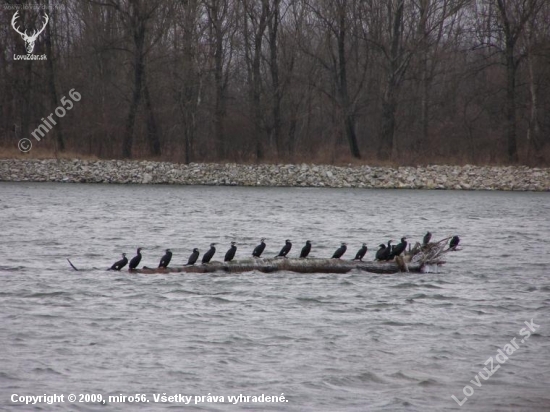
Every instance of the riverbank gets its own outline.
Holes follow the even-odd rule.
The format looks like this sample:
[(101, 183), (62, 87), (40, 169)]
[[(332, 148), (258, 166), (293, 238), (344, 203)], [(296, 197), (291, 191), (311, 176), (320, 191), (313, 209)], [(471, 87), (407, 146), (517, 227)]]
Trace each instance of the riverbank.
[(296, 187), (377, 188), (488, 190), (550, 191), (550, 168), (531, 168), (524, 166), (491, 167), (487, 166), (446, 166), (438, 165), (415, 167), (390, 167), (311, 165), (304, 164), (292, 165), (282, 165), (260, 164), (259, 165), (194, 163), (187, 165), (164, 162), (107, 160), (30, 160), (8, 159), (0, 161), (0, 181), (92, 183), (149, 184), (210, 185)]

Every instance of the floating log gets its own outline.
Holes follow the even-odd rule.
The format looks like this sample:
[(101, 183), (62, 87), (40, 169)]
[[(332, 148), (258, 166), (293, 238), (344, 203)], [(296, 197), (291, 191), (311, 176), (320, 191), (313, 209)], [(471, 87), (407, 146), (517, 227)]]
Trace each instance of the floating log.
[[(218, 272), (239, 273), (251, 271), (257, 271), (265, 273), (271, 273), (281, 271), (287, 271), (299, 273), (346, 273), (352, 270), (360, 270), (375, 273), (395, 273), (400, 271), (399, 265), (396, 261), (386, 262), (364, 262), (337, 259), (315, 258), (300, 259), (298, 258), (260, 258), (256, 259), (251, 259), (237, 260), (230, 262), (221, 262), (215, 261), (205, 264), (191, 266), (160, 268), (147, 268), (132, 270), (132, 272), (145, 274), (166, 273), (207, 273)], [(421, 271), (421, 265), (417, 263), (409, 266), (409, 271)]]
[(445, 249), (449, 238), (423, 246), (418, 243), (404, 256), (388, 262), (368, 261), (357, 261), (337, 259), (317, 258), (308, 258), (304, 259), (294, 258), (254, 258), (224, 262), (215, 261), (205, 264), (191, 266), (160, 268), (145, 268), (132, 270), (131, 273), (151, 274), (174, 273), (211, 273), (216, 272), (239, 273), (251, 271), (257, 271), (265, 273), (271, 273), (281, 271), (287, 271), (299, 273), (347, 273), (353, 270), (365, 271), (370, 273), (387, 274), (402, 272), (421, 272), (426, 265), (440, 265), (443, 261), (439, 258), (450, 249)]

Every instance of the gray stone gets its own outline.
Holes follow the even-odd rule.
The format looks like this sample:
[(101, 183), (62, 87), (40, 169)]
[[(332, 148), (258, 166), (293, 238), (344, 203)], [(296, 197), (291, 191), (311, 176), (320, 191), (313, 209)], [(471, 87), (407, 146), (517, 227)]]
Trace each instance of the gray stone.
[(147, 173), (144, 173), (143, 175), (142, 182), (140, 183), (144, 184), (148, 184), (152, 182), (152, 178), (151, 174)]

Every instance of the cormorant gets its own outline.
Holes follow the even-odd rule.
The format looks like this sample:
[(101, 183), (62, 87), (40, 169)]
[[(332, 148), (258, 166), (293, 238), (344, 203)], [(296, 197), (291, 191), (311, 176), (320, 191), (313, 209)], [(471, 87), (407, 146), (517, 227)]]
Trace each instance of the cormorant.
[(424, 237), (423, 240), (423, 246), (424, 246), (428, 245), (431, 239), (432, 235), (429, 231), (428, 231)]
[(311, 241), (309, 240), (307, 240), (305, 245), (302, 249), (300, 254), (300, 258), (307, 258), (311, 250)]
[(380, 260), (391, 260), (393, 256), (392, 253), (392, 247), (391, 242), (393, 242), (393, 240), (389, 240), (383, 252)]
[(142, 248), (141, 247), (137, 249), (137, 255), (131, 259), (129, 265), (129, 269), (132, 270), (136, 269), (140, 262), (142, 257), (141, 252)]
[(449, 247), (453, 250), (457, 247), (460, 241), (460, 239), (456, 234), (450, 241)]
[(402, 237), (401, 240), (401, 242), (395, 246), (394, 247), (392, 250), (391, 255), (391, 259), (396, 256), (400, 256), (406, 249), (407, 246), (406, 237)]
[(124, 258), (116, 262), (111, 266), (110, 270), (115, 270), (119, 271), (128, 263), (128, 259), (126, 257), (126, 253), (122, 253), (122, 257)]
[(378, 261), (384, 260), (384, 258), (386, 246), (385, 244), (380, 244), (379, 247), (378, 251), (377, 251), (375, 256), (375, 260), (380, 260)]
[(345, 253), (347, 249), (347, 244), (344, 242), (342, 242), (340, 247), (335, 251), (332, 257), (332, 259), (340, 259)]
[(234, 257), (237, 249), (236, 244), (236, 242), (231, 242), (231, 246), (229, 250), (227, 251), (225, 255), (224, 262), (228, 262), (232, 260)]
[(208, 263), (210, 262), (216, 251), (215, 245), (217, 244), (215, 243), (211, 243), (210, 245), (210, 249), (203, 255), (202, 262), (203, 264)]
[(170, 262), (172, 257), (172, 253), (170, 249), (166, 249), (166, 254), (162, 257), (158, 267), (161, 268), (167, 268)]
[(198, 248), (194, 248), (191, 255), (190, 256), (186, 265), (184, 266), (193, 265), (194, 265), (198, 259), (200, 253)]
[(355, 258), (352, 260), (357, 260), (362, 261), (363, 258), (367, 252), (368, 249), (366, 243), (363, 243), (361, 248), (360, 248), (356, 254)]
[(265, 242), (265, 238), (262, 238), (259, 245), (254, 248), (252, 255), (254, 257), (260, 258), (266, 246)]
[(292, 245), (291, 241), (287, 239), (286, 241), (285, 239), (285, 244), (279, 253), (276, 257), (286, 257), (287, 253), (288, 254), (292, 247)]

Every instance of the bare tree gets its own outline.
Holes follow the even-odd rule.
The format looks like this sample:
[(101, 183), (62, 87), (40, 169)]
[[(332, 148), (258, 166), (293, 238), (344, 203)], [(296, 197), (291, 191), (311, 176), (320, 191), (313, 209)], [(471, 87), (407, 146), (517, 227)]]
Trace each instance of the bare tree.
[(403, 43), (404, 17), (404, 0), (388, 0), (386, 8), (387, 8), (388, 28), (387, 34), (388, 38), (388, 46), (382, 46), (384, 55), (387, 59), (385, 88), (382, 100), (382, 122), (380, 134), (380, 144), (378, 154), (380, 158), (387, 159), (396, 155), (395, 133), (396, 123), (396, 113), (398, 102), (397, 93), (409, 63), (411, 55), (410, 51), (405, 49)]
[(522, 56), (517, 56), (517, 43), (524, 30), (527, 23), (532, 15), (538, 11), (543, 3), (543, 0), (496, 0), (496, 4), (498, 11), (498, 17), (501, 24), (504, 36), (504, 55), (506, 71), (506, 127), (508, 160), (514, 163), (518, 161), (517, 136), (516, 103), (516, 74)]
[[(48, 0), (47, 1), (46, 5), (50, 14), (52, 17), (52, 23), (47, 27), (45, 41), (46, 51), (49, 57), (47, 61), (48, 65), (48, 82), (50, 93), (52, 110), (59, 105), (56, 83), (56, 79), (54, 63), (56, 58), (54, 54), (54, 48), (52, 32), (55, 24), (55, 9), (50, 10), (50, 1)], [(63, 122), (60, 118), (57, 122), (55, 130), (56, 135), (57, 149), (62, 152), (65, 150), (65, 141), (63, 135)]]
[(263, 114), (261, 98), (262, 88), (261, 64), (263, 40), (264, 34), (267, 28), (269, 8), (269, 0), (262, 0), (260, 3), (253, 0), (241, 0), (243, 7), (243, 39), (245, 51), (245, 60), (247, 67), (247, 75), (249, 91), (249, 105), (254, 126), (255, 154), (258, 161), (264, 159), (263, 136), (264, 131), (263, 122)]
[(226, 158), (225, 123), (227, 100), (227, 92), (229, 77), (229, 68), (231, 63), (233, 52), (231, 41), (234, 31), (234, 22), (232, 18), (235, 11), (230, 0), (202, 0), (206, 9), (208, 20), (209, 41), (213, 50), (213, 68), (215, 84), (215, 100), (214, 121), (215, 127), (216, 145), (218, 152), (218, 159)]
[[(348, 45), (350, 41), (349, 35), (351, 25), (350, 17), (353, 13), (351, 5), (356, 5), (354, 0), (323, 0), (314, 3), (310, 2), (306, 3), (308, 8), (311, 12), (313, 21), (322, 30), (321, 35), (325, 38), (319, 43), (325, 47), (315, 50), (315, 44), (320, 45), (314, 40), (307, 44), (301, 44), (302, 51), (315, 58), (320, 65), (328, 72), (334, 92), (325, 89), (324, 91), (340, 109), (344, 132), (347, 139), (351, 155), (356, 158), (361, 158), (356, 129), (356, 119), (357, 101), (363, 86), (363, 78), (360, 74), (360, 79), (355, 85), (355, 94), (351, 95), (349, 87), (349, 79), (348, 66), (349, 54)], [(361, 65), (363, 75), (365, 65)]]
[(204, 25), (201, 21), (201, 15), (203, 11), (200, 0), (180, 0), (180, 6), (177, 10), (176, 29), (174, 35), (174, 50), (177, 56), (182, 57), (174, 59), (174, 66), (173, 75), (176, 85), (174, 89), (175, 97), (179, 110), (179, 115), (183, 124), (185, 155), (185, 163), (189, 163), (193, 160), (195, 148), (195, 140), (197, 132), (197, 117), (202, 95), (203, 73), (201, 69), (205, 64), (201, 59), (199, 43), (204, 33)]
[(272, 0), (272, 3), (268, 3), (268, 26), (269, 48), (269, 63), (271, 78), (271, 93), (272, 107), (273, 125), (271, 134), (277, 154), (281, 153), (282, 149), (281, 144), (281, 128), (282, 124), (281, 111), (281, 104), (283, 95), (282, 90), (282, 85), (280, 80), (279, 71), (278, 42), (278, 35), (280, 20), (280, 10), (281, 0)]

